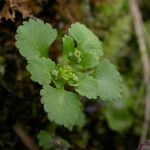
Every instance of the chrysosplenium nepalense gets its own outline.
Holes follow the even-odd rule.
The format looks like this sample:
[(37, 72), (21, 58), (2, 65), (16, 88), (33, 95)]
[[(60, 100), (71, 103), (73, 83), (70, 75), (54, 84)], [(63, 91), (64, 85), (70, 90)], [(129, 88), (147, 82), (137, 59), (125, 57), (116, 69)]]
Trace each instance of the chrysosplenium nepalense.
[[(16, 44), (22, 56), (26, 58), (28, 63), (27, 68), (31, 75), (31, 79), (36, 82), (42, 85), (43, 87), (40, 93), (42, 98), (41, 99), (42, 104), (44, 105), (44, 109), (47, 113), (49, 120), (53, 121), (70, 129), (75, 125), (82, 127), (84, 123), (85, 119), (84, 114), (82, 110), (82, 105), (80, 101), (80, 97), (83, 96), (87, 97), (89, 99), (97, 99), (98, 97), (103, 100), (117, 100), (120, 96), (121, 77), (119, 73), (116, 69), (114, 65), (109, 62), (108, 60), (103, 58), (103, 54), (101, 42), (99, 40), (86, 26), (78, 22), (71, 25), (72, 26), (68, 29), (68, 33), (63, 37), (63, 51), (62, 55), (58, 59), (58, 64), (52, 61), (48, 56), (48, 51), (49, 47), (57, 37), (57, 31), (51, 27), (51, 25), (40, 20), (31, 19), (28, 21), (24, 21), (22, 25), (18, 27), (16, 37)], [(70, 86), (73, 92), (65, 90), (63, 87), (67, 85), (68, 88)]]

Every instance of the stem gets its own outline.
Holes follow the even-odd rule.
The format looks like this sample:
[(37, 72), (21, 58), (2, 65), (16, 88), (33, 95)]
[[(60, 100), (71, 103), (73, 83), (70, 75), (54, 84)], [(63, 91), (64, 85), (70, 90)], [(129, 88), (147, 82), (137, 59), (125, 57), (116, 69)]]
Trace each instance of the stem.
[(142, 144), (146, 139), (146, 138), (148, 131), (150, 119), (150, 63), (148, 55), (146, 43), (144, 31), (143, 27), (143, 23), (142, 18), (138, 5), (138, 1), (136, 0), (129, 0), (130, 12), (132, 16), (135, 30), (135, 33), (137, 37), (139, 48), (141, 56), (143, 68), (144, 79), (146, 87), (146, 91), (145, 108), (145, 113), (143, 125), (142, 130), (141, 136), (139, 144)]
[(36, 144), (32, 138), (22, 126), (18, 123), (16, 123), (13, 127), (13, 129), (16, 134), (17, 136), (18, 134), (18, 136), (26, 147), (30, 150), (40, 150), (39, 146)]

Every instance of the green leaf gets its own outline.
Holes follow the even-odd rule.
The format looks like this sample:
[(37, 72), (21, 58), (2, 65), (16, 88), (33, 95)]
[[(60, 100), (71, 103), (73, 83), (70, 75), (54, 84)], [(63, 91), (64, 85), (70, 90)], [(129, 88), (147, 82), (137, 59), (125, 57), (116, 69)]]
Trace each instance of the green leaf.
[(65, 140), (59, 137), (51, 136), (49, 132), (42, 130), (38, 135), (38, 137), (37, 135), (39, 145), (44, 149), (42, 150), (50, 150), (54, 149), (57, 150), (64, 149), (62, 150), (67, 150), (71, 147), (69, 143)]
[(72, 37), (68, 35), (65, 35), (63, 38), (63, 53), (64, 55), (68, 55), (69, 53), (74, 51), (75, 45), (74, 41)]
[(48, 53), (49, 46), (50, 46), (55, 39), (57, 35), (57, 31), (54, 29), (52, 29), (51, 25), (42, 21), (38, 19), (34, 20), (35, 19), (29, 19), (29, 21), (24, 21), (22, 26), (19, 26), (17, 30), (17, 34), (15, 38), (16, 38), (16, 46), (18, 47), (21, 54), (28, 59), (34, 56), (38, 56), (43, 57), (41, 56), (47, 57)]
[(72, 128), (73, 125), (78, 125), (76, 126), (82, 127), (84, 123), (84, 115), (81, 109), (81, 104), (79, 99), (76, 95), (76, 94), (66, 91), (63, 89), (56, 89), (50, 86), (46, 85), (45, 85), (41, 91), (42, 101), (43, 105), (44, 103), (44, 108), (45, 110), (48, 114), (48, 118), (52, 121), (56, 122), (58, 124), (63, 125), (68, 128)]
[(103, 60), (100, 65), (96, 70), (94, 73), (93, 77), (90, 76), (86, 74), (81, 74), (81, 72), (78, 76), (79, 80), (77, 85), (75, 89), (81, 96), (85, 96), (90, 99), (96, 99), (98, 95), (99, 96), (104, 100), (116, 100), (120, 98), (121, 97), (120, 93), (122, 82), (121, 83), (121, 78), (119, 73), (116, 69), (114, 65), (112, 64), (107, 60)]
[[(107, 106), (105, 108), (103, 112), (106, 117), (107, 122), (109, 127), (113, 130), (120, 132), (127, 130), (132, 124), (133, 122), (133, 116), (130, 111), (135, 105), (133, 104), (134, 100), (132, 98), (131, 93), (129, 87), (125, 84), (123, 84), (122, 88), (124, 92), (123, 91), (122, 96), (120, 101), (115, 101), (109, 102)], [(136, 105), (136, 109), (137, 111), (137, 107)]]
[(70, 30), (69, 28), (69, 33), (73, 38), (76, 41), (78, 49), (81, 51), (85, 51), (90, 52), (97, 55), (99, 57), (103, 55), (101, 43), (97, 36), (92, 32), (84, 25), (78, 22), (73, 24), (72, 23)]
[(68, 64), (69, 62), (69, 57), (68, 59), (69, 54), (73, 52), (75, 47), (75, 45), (74, 41), (72, 37), (68, 35), (64, 35), (63, 40), (63, 55), (59, 57), (58, 61), (59, 61), (60, 64)]
[(52, 136), (46, 131), (41, 130), (37, 137), (38, 138), (38, 142), (41, 147), (45, 150), (50, 150), (48, 149), (52, 148), (51, 142), (52, 140)]
[(51, 78), (51, 73), (55, 66), (55, 63), (48, 58), (42, 57), (43, 58), (39, 57), (34, 57), (30, 59), (29, 58), (28, 63), (29, 63), (27, 67), (27, 69), (31, 74), (32, 75), (31, 78), (33, 81), (38, 82), (40, 82), (38, 83), (42, 85), (49, 84), (51, 83), (52, 76)]
[(100, 65), (96, 70), (94, 74), (94, 78), (98, 80), (99, 82), (99, 90), (100, 98), (104, 100), (116, 100), (120, 98), (121, 96), (120, 94), (122, 82), (120, 81), (122, 81), (121, 77), (119, 73), (116, 69), (114, 65), (109, 62), (109, 61), (105, 59), (105, 60), (102, 61)]
[(113, 130), (120, 132), (121, 132), (129, 128), (132, 124), (132, 119), (133, 119), (130, 113), (128, 108), (127, 107), (126, 102), (124, 102), (128, 99), (125, 99), (123, 100), (110, 103), (109, 104), (106, 108), (105, 113), (106, 119), (110, 128)]
[(95, 66), (99, 65), (99, 57), (96, 55), (92, 54), (92, 52), (83, 52), (81, 56), (81, 61), (78, 66), (79, 68), (84, 69), (94, 68)]
[(92, 77), (86, 74), (83, 74), (81, 73), (77, 76), (79, 77), (79, 81), (76, 88), (75, 87), (76, 92), (78, 92), (81, 96), (85, 96), (90, 99), (96, 99), (99, 94), (99, 82)]

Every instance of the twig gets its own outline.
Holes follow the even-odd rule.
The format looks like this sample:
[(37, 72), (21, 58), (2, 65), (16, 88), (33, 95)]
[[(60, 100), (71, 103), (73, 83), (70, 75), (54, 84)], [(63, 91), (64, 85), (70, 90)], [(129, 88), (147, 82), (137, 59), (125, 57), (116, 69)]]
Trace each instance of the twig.
[(129, 2), (130, 12), (133, 18), (133, 20), (135, 31), (137, 37), (139, 48), (141, 55), (142, 62), (143, 68), (144, 79), (146, 87), (146, 96), (145, 109), (145, 113), (143, 125), (142, 130), (140, 141), (140, 144), (142, 144), (146, 139), (147, 134), (150, 120), (150, 63), (148, 54), (147, 49), (145, 37), (143, 26), (142, 16), (141, 15), (138, 5), (138, 1), (136, 0), (129, 0)]
[(17, 136), (18, 134), (18, 136), (26, 147), (30, 150), (40, 150), (39, 146), (37, 145), (24, 128), (18, 123), (16, 123), (13, 127), (13, 129), (16, 134)]

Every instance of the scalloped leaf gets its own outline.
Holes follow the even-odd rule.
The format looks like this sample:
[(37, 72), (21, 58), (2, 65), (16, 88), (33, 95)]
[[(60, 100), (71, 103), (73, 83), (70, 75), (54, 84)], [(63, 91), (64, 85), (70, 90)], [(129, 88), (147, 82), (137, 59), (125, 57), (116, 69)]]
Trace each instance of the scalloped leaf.
[(79, 68), (84, 69), (88, 69), (93, 68), (99, 65), (99, 57), (96, 55), (92, 54), (92, 52), (83, 52), (81, 57), (81, 61), (78, 66)]
[(92, 52), (92, 53), (97, 55), (99, 57), (103, 55), (102, 46), (101, 42), (100, 41), (97, 36), (84, 25), (78, 22), (73, 24), (72, 23), (70, 30), (69, 28), (69, 33), (77, 43), (77, 48), (78, 46), (79, 50), (84, 51)]
[(47, 57), (48, 55), (48, 51), (49, 47), (55, 39), (57, 35), (57, 31), (54, 29), (51, 28), (53, 27), (49, 24), (42, 21), (38, 19), (29, 19), (29, 21), (24, 21), (22, 25), (18, 27), (16, 37), (15, 35), (16, 41), (16, 45), (18, 48), (21, 54), (28, 59), (34, 56)]
[(27, 69), (31, 74), (32, 75), (31, 78), (33, 81), (38, 82), (40, 83), (38, 84), (44, 85), (46, 84), (50, 84), (51, 82), (52, 76), (51, 78), (51, 73), (55, 66), (55, 63), (51, 60), (49, 58), (41, 57), (43, 58), (39, 57), (34, 57), (28, 60), (29, 65), (28, 63), (27, 68)]
[(76, 92), (78, 92), (81, 96), (85, 96), (90, 99), (96, 99), (97, 97), (98, 95), (99, 97), (99, 82), (92, 77), (86, 74), (83, 74), (81, 73), (77, 76), (79, 77), (79, 81), (76, 88), (75, 87)]
[(63, 40), (63, 54), (60, 58), (59, 56), (59, 61), (61, 64), (65, 64), (69, 63), (69, 58), (68, 57), (69, 53), (73, 52), (75, 48), (75, 44), (73, 38), (69, 35), (64, 35)]
[(69, 53), (74, 51), (75, 45), (74, 41), (72, 37), (68, 35), (65, 35), (63, 38), (63, 53), (64, 55), (68, 55)]
[(100, 98), (104, 100), (116, 100), (120, 98), (121, 97), (120, 93), (121, 91), (122, 79), (119, 73), (116, 69), (114, 65), (110, 63), (107, 59), (106, 59), (102, 61), (100, 65), (96, 70), (94, 74), (94, 78), (98, 80), (99, 82), (99, 90)]
[(42, 101), (42, 102), (44, 105), (44, 110), (48, 113), (48, 117), (50, 120), (55, 122), (60, 125), (64, 125), (66, 127), (70, 129), (75, 125), (82, 127), (84, 123), (85, 119), (84, 115), (81, 109), (81, 104), (79, 99), (76, 94), (66, 91), (63, 89), (56, 89), (48, 85), (45, 85), (41, 91)]

